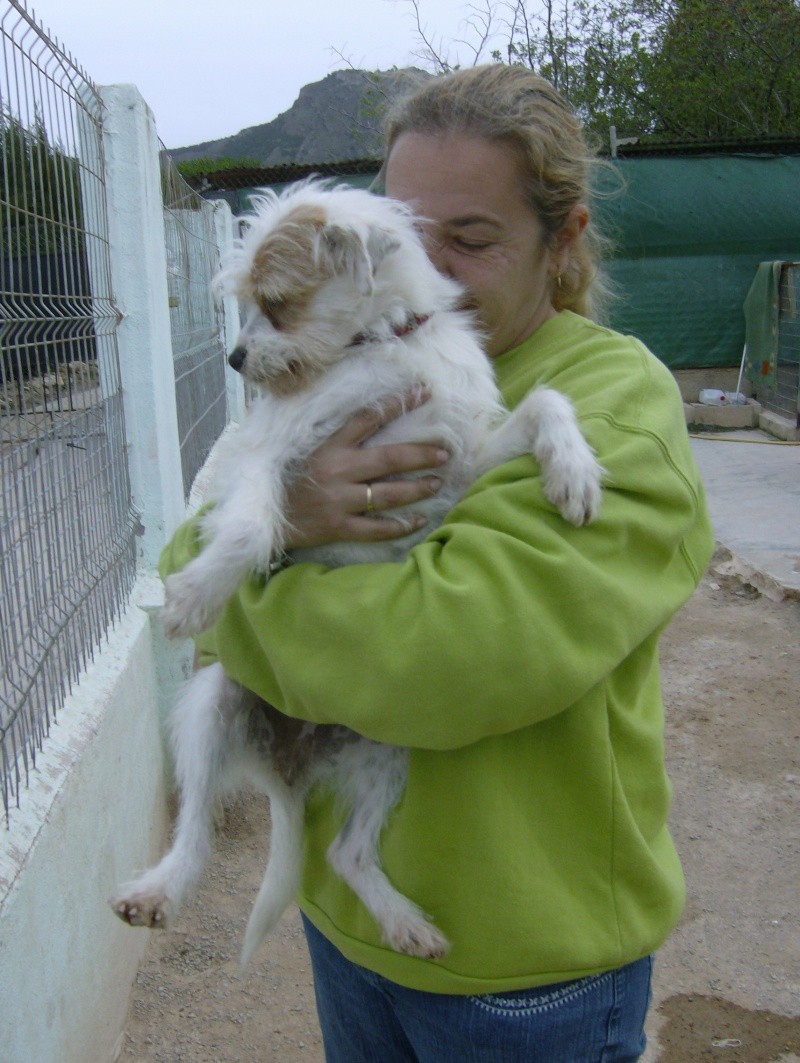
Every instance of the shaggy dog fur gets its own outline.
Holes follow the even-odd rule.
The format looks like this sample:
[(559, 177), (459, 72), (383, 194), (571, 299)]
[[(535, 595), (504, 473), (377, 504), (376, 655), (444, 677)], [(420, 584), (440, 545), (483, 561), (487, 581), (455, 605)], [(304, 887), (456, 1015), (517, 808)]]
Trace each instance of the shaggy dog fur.
[[(212, 495), (216, 503), (202, 521), (203, 550), (195, 560), (167, 580), (163, 621), (169, 637), (187, 637), (209, 628), (247, 574), (267, 571), (286, 539), (286, 494), (314, 450), (357, 411), (427, 389), (431, 398), (384, 426), (365, 446), (398, 441), (435, 442), (449, 451), (450, 460), (435, 472), (444, 482), (437, 494), (409, 508), (427, 515), (428, 526), (402, 539), (378, 543), (340, 543), (292, 553), (295, 560), (314, 559), (330, 565), (398, 559), (433, 528), (482, 472), (515, 456), (531, 452), (538, 461), (545, 495), (576, 526), (593, 518), (599, 507), (601, 472), (564, 396), (546, 388), (534, 389), (510, 416), (500, 403), (491, 368), (470, 315), (458, 308), (464, 292), (429, 263), (409, 209), (365, 192), (307, 182), (278, 196), (268, 193), (259, 198), (232, 259), (217, 280), (217, 288), (236, 293), (247, 313), (231, 362), (261, 393), (221, 466)], [(445, 955), (448, 940), (416, 904), (392, 887), (378, 858), (380, 832), (406, 786), (407, 750), (373, 742), (340, 726), (317, 726), (292, 720), (228, 679), (218, 664), (199, 670), (187, 685), (172, 717), (172, 735), (181, 800), (174, 845), (161, 862), (110, 898), (115, 912), (132, 925), (165, 926), (211, 854), (214, 801), (221, 791), (249, 783), (269, 795), (272, 825), (269, 861), (245, 934), (244, 963), (273, 927), (298, 888), (303, 862), (302, 832), (306, 796), (314, 785), (324, 783), (340, 795), (347, 820), (328, 851), (329, 861), (373, 915), (387, 944), (400, 952), (432, 959)]]

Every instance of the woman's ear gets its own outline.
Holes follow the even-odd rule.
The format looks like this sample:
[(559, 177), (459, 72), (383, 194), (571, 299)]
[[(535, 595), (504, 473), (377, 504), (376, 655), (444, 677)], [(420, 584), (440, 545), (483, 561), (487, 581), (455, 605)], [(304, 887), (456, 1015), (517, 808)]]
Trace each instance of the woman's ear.
[(588, 207), (584, 204), (580, 203), (573, 206), (569, 212), (562, 228), (556, 235), (555, 255), (558, 266), (559, 273), (565, 270), (569, 262), (570, 252), (572, 244), (578, 239), (588, 223), (590, 217)]

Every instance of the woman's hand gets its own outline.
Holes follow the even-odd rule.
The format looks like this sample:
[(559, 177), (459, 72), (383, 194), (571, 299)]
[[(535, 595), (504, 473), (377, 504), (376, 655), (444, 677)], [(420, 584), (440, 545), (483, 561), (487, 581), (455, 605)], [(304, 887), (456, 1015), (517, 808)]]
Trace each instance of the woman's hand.
[[(384, 513), (396, 507), (408, 505), (434, 494), (442, 484), (435, 475), (409, 479), (384, 479), (390, 476), (438, 467), (448, 460), (449, 454), (436, 445), (401, 443), (363, 447), (363, 443), (384, 425), (425, 400), (425, 394), (394, 403), (379, 413), (368, 411), (355, 415), (314, 453), (309, 461), (307, 474), (289, 491), (287, 515), (290, 527), (286, 541), (287, 549), (309, 547), (340, 541), (374, 542), (396, 538), (409, 533), (409, 528)], [(418, 516), (411, 531), (423, 527), (426, 518)]]

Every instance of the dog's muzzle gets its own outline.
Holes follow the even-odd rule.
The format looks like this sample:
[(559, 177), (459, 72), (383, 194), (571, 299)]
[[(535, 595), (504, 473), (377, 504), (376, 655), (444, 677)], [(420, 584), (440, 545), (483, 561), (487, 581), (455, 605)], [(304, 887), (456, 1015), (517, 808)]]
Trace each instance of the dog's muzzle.
[(233, 350), (228, 359), (228, 362), (231, 367), (238, 372), (241, 372), (243, 366), (247, 355), (246, 347), (238, 347)]

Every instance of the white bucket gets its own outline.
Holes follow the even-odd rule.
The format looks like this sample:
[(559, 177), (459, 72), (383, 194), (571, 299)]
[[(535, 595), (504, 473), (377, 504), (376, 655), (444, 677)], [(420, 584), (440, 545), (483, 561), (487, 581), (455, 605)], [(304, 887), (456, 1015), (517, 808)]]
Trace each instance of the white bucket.
[(699, 403), (706, 405), (720, 406), (735, 405), (744, 405), (747, 401), (746, 396), (740, 392), (730, 392), (719, 389), (702, 389), (699, 393)]

